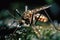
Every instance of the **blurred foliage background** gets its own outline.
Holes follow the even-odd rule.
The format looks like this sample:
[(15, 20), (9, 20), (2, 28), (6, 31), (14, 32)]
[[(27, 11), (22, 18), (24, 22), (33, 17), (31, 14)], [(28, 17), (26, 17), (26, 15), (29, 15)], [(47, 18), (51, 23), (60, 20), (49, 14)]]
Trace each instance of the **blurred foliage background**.
[[(29, 7), (28, 9), (33, 9), (38, 7), (40, 7), (45, 5), (52, 5), (52, 7), (45, 10), (47, 11), (50, 17), (52, 18), (54, 24), (55, 23), (56, 26), (57, 26), (57, 28), (60, 28), (60, 4), (59, 4), (59, 0), (0, 0), (0, 40), (60, 40), (60, 32), (58, 31), (54, 28), (50, 21), (49, 21), (47, 23), (40, 22), (39, 21), (36, 24), (37, 27), (40, 27), (39, 31), (40, 30), (41, 36), (40, 39), (37, 36), (31, 27), (30, 27), (27, 28), (27, 27), (21, 27), (21, 28), (18, 28), (12, 37), (12, 36), (13, 31), (17, 28), (14, 27), (14, 28), (9, 29), (9, 27), (6, 26), (4, 22), (6, 21), (6, 19), (9, 19), (9, 20), (12, 18), (12, 19), (15, 19), (14, 17), (11, 16), (14, 15), (18, 19), (20, 16), (17, 15), (17, 12), (15, 12), (16, 9), (18, 9), (20, 13), (22, 15), (25, 10), (25, 5), (27, 5)], [(44, 12), (44, 11), (38, 12), (43, 14), (46, 15)], [(10, 13), (12, 13), (10, 14)], [(11, 15), (11, 14), (13, 14)]]

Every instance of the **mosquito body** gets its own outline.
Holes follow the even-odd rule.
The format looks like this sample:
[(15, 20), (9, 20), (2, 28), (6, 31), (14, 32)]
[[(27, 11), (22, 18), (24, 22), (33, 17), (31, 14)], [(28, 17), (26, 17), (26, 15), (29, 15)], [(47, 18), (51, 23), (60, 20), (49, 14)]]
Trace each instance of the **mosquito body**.
[[(47, 22), (48, 20), (48, 18), (44, 15), (36, 12), (43, 10), (44, 10), (50, 7), (51, 5), (48, 6), (45, 6), (38, 8), (31, 10), (27, 10), (26, 8), (26, 10), (23, 14), (22, 19), (27, 20), (25, 21), (29, 24), (31, 24), (31, 21), (35, 21), (36, 20), (42, 22)], [(33, 18), (33, 19), (32, 20), (32, 18)]]
[[(36, 28), (35, 23), (36, 23), (36, 21), (40, 21), (40, 22), (47, 22), (48, 21), (48, 17), (46, 17), (46, 16), (40, 13), (38, 13), (38, 11), (44, 10), (50, 7), (50, 6), (43, 6), (44, 7), (37, 8), (32, 10), (28, 10), (26, 9), (26, 11), (23, 12), (23, 15), (20, 17), (21, 18), (14, 21), (13, 19), (13, 23), (11, 21), (8, 24), (9, 27), (12, 27), (13, 26), (22, 28), (21, 27), (29, 27), (32, 26), (33, 31), (34, 30), (34, 32), (37, 34), (38, 37), (41, 37), (39, 36), (40, 35), (39, 29)], [(19, 11), (17, 9), (16, 10), (19, 15), (20, 14)], [(16, 30), (13, 33), (15, 33)], [(27, 7), (26, 7), (27, 8)], [(17, 29), (17, 28), (16, 28)]]

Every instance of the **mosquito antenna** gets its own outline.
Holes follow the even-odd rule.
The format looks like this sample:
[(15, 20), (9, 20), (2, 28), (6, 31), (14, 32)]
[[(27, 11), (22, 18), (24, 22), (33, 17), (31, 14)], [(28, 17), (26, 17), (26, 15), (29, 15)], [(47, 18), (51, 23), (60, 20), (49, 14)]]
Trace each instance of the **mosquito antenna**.
[(26, 4), (25, 9), (25, 13), (28, 9), (28, 6)]
[(18, 9), (16, 9), (17, 14), (21, 17), (21, 15)]
[(15, 19), (17, 19), (15, 16), (10, 13), (8, 14), (10, 15)]

